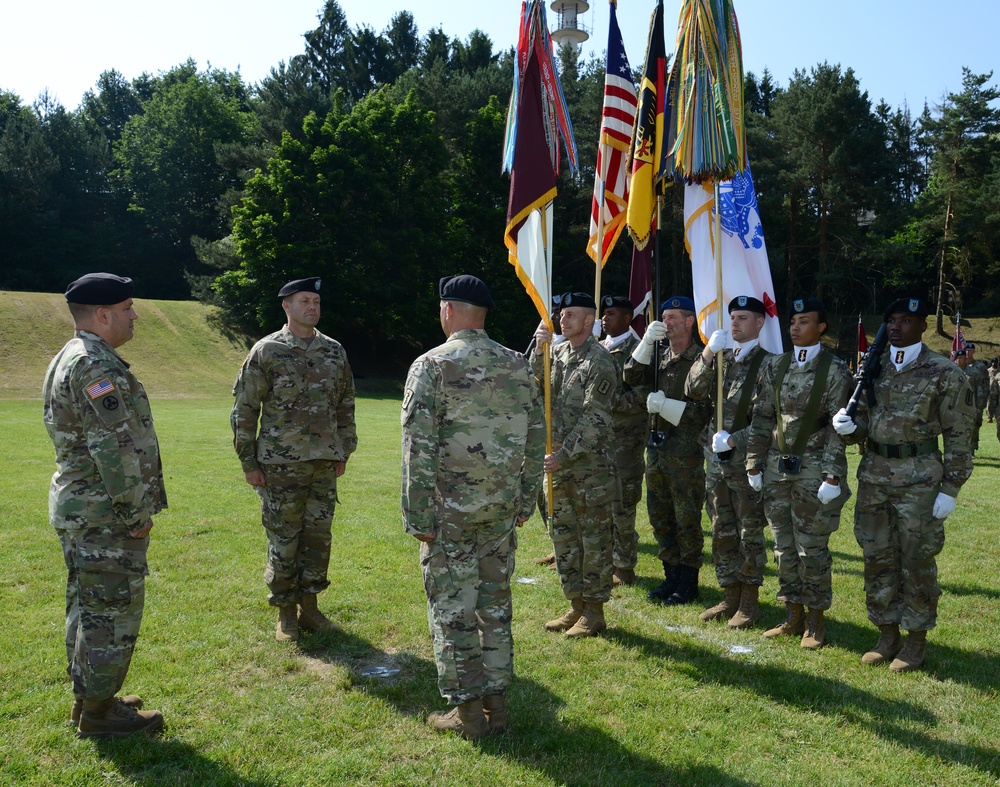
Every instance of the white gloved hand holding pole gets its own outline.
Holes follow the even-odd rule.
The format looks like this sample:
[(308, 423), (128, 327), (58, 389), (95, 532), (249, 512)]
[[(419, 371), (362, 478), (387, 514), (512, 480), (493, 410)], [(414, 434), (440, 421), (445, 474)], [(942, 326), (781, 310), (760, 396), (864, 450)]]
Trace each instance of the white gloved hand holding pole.
[(714, 453), (722, 453), (731, 450), (733, 446), (729, 442), (731, 436), (729, 432), (723, 430), (714, 434), (712, 438), (712, 449)]
[(652, 321), (646, 329), (641, 342), (636, 346), (632, 353), (632, 358), (637, 362), (643, 365), (649, 365), (653, 355), (654, 347), (654, 343), (663, 340), (666, 336), (666, 325), (661, 321)]
[(844, 436), (850, 435), (857, 429), (857, 425), (847, 413), (845, 408), (841, 408), (833, 418), (832, 423), (837, 434)]
[(720, 329), (713, 332), (709, 338), (706, 347), (713, 355), (716, 354), (727, 346), (728, 342), (728, 332)]

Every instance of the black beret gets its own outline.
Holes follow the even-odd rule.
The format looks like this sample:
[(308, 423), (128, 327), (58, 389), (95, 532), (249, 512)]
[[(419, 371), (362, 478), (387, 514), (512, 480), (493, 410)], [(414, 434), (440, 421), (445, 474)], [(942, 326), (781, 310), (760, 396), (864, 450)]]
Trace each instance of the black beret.
[(767, 315), (766, 309), (762, 301), (752, 296), (737, 296), (728, 304), (728, 312), (731, 313), (735, 310), (741, 310), (748, 311), (765, 316)]
[(660, 307), (660, 312), (671, 309), (676, 309), (695, 312), (696, 310), (695, 305), (692, 299), (685, 296), (672, 296), (664, 301)]
[(611, 308), (619, 308), (627, 310), (630, 314), (634, 312), (634, 306), (630, 300), (623, 296), (615, 296), (607, 295), (602, 298), (602, 311)]
[(486, 308), (494, 308), (495, 304), (485, 283), (477, 277), (470, 275), (445, 276), (439, 280), (439, 296), (442, 301), (459, 301)]
[(823, 323), (827, 322), (827, 317), (825, 307), (819, 299), (815, 298), (795, 299), (792, 304), (792, 315), (812, 312), (816, 312), (819, 317), (819, 322)]
[(576, 307), (594, 309), (598, 308), (592, 295), (584, 292), (565, 293), (562, 297), (562, 308), (572, 307)]
[(133, 291), (133, 283), (131, 279), (107, 273), (92, 273), (81, 277), (69, 284), (65, 292), (65, 297), (68, 303), (92, 305), (108, 305), (120, 303), (132, 297)]
[(929, 312), (927, 303), (924, 299), (903, 297), (893, 301), (886, 309), (883, 316), (883, 321), (886, 323), (893, 314), (901, 313), (913, 315), (920, 319), (925, 319)]
[(321, 277), (312, 277), (303, 279), (290, 281), (279, 290), (278, 297), (287, 297), (299, 292), (312, 292), (319, 293), (321, 285)]

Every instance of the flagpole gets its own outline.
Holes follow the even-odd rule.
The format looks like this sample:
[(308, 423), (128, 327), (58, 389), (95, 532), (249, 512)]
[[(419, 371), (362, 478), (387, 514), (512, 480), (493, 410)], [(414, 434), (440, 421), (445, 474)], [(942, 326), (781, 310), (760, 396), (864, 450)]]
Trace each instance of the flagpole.
[(604, 261), (604, 253), (603, 249), (604, 241), (604, 206), (606, 181), (601, 178), (600, 185), (600, 191), (598, 209), (598, 221), (596, 266), (595, 283), (595, 302), (597, 305), (597, 314), (595, 319), (600, 319), (600, 305), (602, 281), (602, 272)]
[[(543, 347), (543, 392), (546, 426), (546, 456), (551, 455), (553, 451), (551, 374), (551, 343), (546, 343)], [(551, 309), (552, 277), (552, 270), (551, 259), (549, 255), (549, 242), (547, 228), (547, 213), (549, 205), (545, 204), (540, 207), (541, 219), (542, 247), (543, 257), (546, 267), (547, 288), (549, 297), (549, 306)], [(548, 517), (552, 517), (554, 513), (553, 490), (553, 477), (551, 472), (546, 472), (547, 500), (546, 506)]]
[[(661, 295), (660, 290), (661, 285), (660, 278), (661, 232), (662, 220), (663, 194), (656, 194), (656, 227), (654, 231), (654, 243), (653, 292), (650, 304), (653, 320), (660, 320), (659, 305)], [(656, 413), (649, 413), (649, 433), (648, 446), (655, 447), (662, 445), (660, 432), (656, 428), (658, 422)], [(657, 340), (654, 344), (653, 363), (653, 391), (659, 391), (660, 350), (661, 342)]]
[[(721, 216), (720, 182), (717, 178), (714, 182), (714, 200), (715, 218), (714, 237), (716, 272), (716, 301), (717, 329), (722, 330), (723, 313), (722, 309), (723, 293), (723, 288)], [(716, 354), (716, 375), (717, 379), (716, 394), (716, 431), (722, 431), (723, 424), (724, 370), (721, 355)]]

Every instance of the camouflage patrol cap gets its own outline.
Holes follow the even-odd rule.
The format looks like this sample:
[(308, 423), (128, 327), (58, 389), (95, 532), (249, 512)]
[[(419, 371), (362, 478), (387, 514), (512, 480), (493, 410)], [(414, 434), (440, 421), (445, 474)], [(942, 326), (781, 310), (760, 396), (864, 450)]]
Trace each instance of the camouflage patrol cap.
[(133, 291), (133, 281), (129, 278), (107, 273), (91, 273), (81, 277), (69, 284), (65, 292), (65, 298), (68, 303), (91, 305), (107, 305), (120, 303), (132, 297)]
[(683, 310), (692, 312), (696, 311), (695, 305), (692, 299), (685, 296), (672, 296), (664, 301), (660, 307), (660, 312), (673, 309)]
[(308, 278), (290, 281), (279, 290), (278, 297), (285, 298), (299, 292), (312, 292), (319, 293), (321, 285), (321, 277)]
[(616, 296), (608, 295), (603, 297), (601, 301), (602, 311), (611, 308), (618, 308), (626, 310), (630, 313), (634, 312), (634, 306), (630, 300), (623, 296)]
[(883, 316), (883, 321), (887, 322), (892, 315), (899, 313), (912, 315), (920, 319), (925, 319), (929, 312), (927, 303), (924, 299), (903, 297), (897, 299), (890, 304), (886, 309)]
[(731, 300), (728, 306), (728, 312), (731, 313), (736, 310), (749, 311), (766, 317), (766, 309), (762, 301), (754, 297), (742, 295)]
[(439, 281), (439, 298), (443, 301), (456, 301), (463, 302), (489, 309), (494, 308), (495, 304), (485, 283), (477, 277), (471, 275), (443, 276)]
[(596, 309), (597, 305), (592, 295), (585, 292), (572, 292), (566, 293), (562, 296), (562, 308), (575, 307)]

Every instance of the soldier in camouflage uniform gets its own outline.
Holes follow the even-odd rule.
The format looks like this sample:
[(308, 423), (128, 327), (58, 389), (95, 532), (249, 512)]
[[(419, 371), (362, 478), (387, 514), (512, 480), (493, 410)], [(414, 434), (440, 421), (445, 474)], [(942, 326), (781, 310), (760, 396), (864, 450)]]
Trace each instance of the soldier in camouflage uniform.
[(828, 327), (824, 307), (817, 299), (794, 300), (790, 329), (793, 351), (769, 359), (757, 381), (753, 402), (754, 413), (747, 445), (746, 466), (750, 485), (763, 492), (765, 513), (774, 538), (779, 585), (778, 599), (786, 603), (787, 619), (763, 636), (801, 635), (801, 647), (813, 650), (823, 646), (825, 635), (824, 613), (832, 604), (832, 557), (828, 546), (830, 535), (838, 529), (842, 507), (851, 494), (846, 480), (847, 464), (844, 445), (831, 425), (831, 418), (848, 402), (853, 379), (846, 364), (823, 347), (819, 340)]
[(696, 320), (693, 300), (682, 295), (667, 299), (661, 306), (662, 321), (652, 321), (624, 367), (624, 380), (628, 385), (654, 388), (653, 343), (667, 338), (668, 346), (662, 349), (659, 361), (658, 387), (647, 396), (647, 411), (656, 418), (657, 445), (647, 448), (645, 477), (648, 515), (659, 549), (666, 580), (648, 593), (648, 598), (656, 603), (685, 604), (698, 599), (698, 575), (703, 559), (704, 535), (701, 522), (705, 493), (705, 472), (701, 437), (712, 412), (708, 400), (696, 401), (684, 395), (684, 385), (689, 372), (703, 347), (692, 339)]
[(613, 510), (614, 525), (613, 540), (613, 585), (630, 585), (634, 583), (637, 558), (638, 535), (635, 525), (637, 505), (641, 499), (644, 466), (643, 447), (647, 438), (647, 418), (645, 401), (649, 391), (641, 386), (634, 388), (623, 381), (624, 365), (640, 340), (631, 327), (634, 309), (630, 300), (620, 296), (605, 296), (602, 300), (602, 323), (606, 337), (602, 343), (616, 365), (618, 386), (612, 412), (612, 421), (616, 447), (615, 461), (618, 480)]
[(65, 295), (75, 324), (75, 335), (48, 365), (43, 388), (44, 422), (56, 452), (57, 469), (52, 479), (49, 500), (50, 521), (59, 536), (68, 573), (66, 596), (66, 651), (75, 700), (71, 716), (81, 737), (117, 737), (160, 728), (164, 719), (158, 711), (141, 711), (142, 700), (134, 695), (116, 697), (126, 678), (143, 616), (147, 552), (153, 517), (167, 506), (157, 440), (146, 392), (116, 349), (132, 338), (137, 316), (133, 308), (131, 279), (100, 273), (87, 275), (70, 284)]
[[(1000, 403), (1000, 374), (992, 374), (990, 382), (989, 405), (996, 412)], [(1000, 441), (1000, 419), (997, 419), (997, 433), (998, 441)]]
[(418, 358), (409, 369), (402, 408), (402, 513), (406, 532), (421, 541), (421, 560), (440, 693), (455, 709), (431, 714), (428, 722), (437, 730), (452, 730), (470, 739), (506, 729), (505, 693), (513, 673), (510, 586), (516, 543), (516, 527), (531, 517), (541, 480), (545, 441), (544, 416), (540, 393), (524, 356), (491, 340), (483, 329), (487, 312), (494, 304), (485, 283), (472, 275), (443, 278), (439, 285), (442, 327), (448, 341)]
[(1000, 367), (1000, 358), (994, 358), (990, 363), (988, 367), (988, 374), (989, 390), (987, 400), (987, 422), (993, 423), (997, 414), (997, 407), (998, 403), (993, 394), (993, 388), (998, 372), (998, 367)]
[(234, 445), (248, 483), (253, 486), (262, 499), (262, 521), (269, 541), (265, 580), (269, 588), (269, 603), (279, 609), (275, 638), (279, 641), (295, 641), (303, 631), (333, 631), (339, 629), (317, 607), (316, 596), (330, 585), (327, 577), (331, 543), (331, 527), (337, 498), (337, 479), (345, 472), (347, 460), (358, 444), (354, 418), (355, 398), (353, 377), (343, 346), (314, 328), (320, 317), (320, 278), (291, 281), (279, 291), (288, 324), (254, 344), (239, 372), (233, 390), (235, 401), (231, 416)]
[[(718, 583), (725, 593), (723, 601), (699, 615), (703, 621), (726, 619), (729, 627), (740, 629), (751, 627), (759, 620), (759, 593), (767, 560), (764, 528), (766, 523), (761, 498), (749, 485), (745, 469), (745, 450), (752, 413), (752, 396), (761, 365), (772, 355), (760, 346), (758, 337), (766, 319), (766, 309), (759, 299), (749, 296), (737, 296), (728, 305), (733, 342), (733, 349), (724, 349), (729, 337), (727, 331), (718, 330), (713, 333), (706, 347), (695, 361), (687, 377), (685, 392), (690, 399), (713, 401), (712, 438), (705, 444), (707, 506), (712, 525), (712, 551)], [(717, 376), (715, 362), (721, 350), (724, 367), (723, 398), (723, 422), (720, 429), (714, 425)]]
[[(609, 598), (612, 585), (613, 502), (616, 488), (611, 413), (617, 389), (615, 363), (592, 335), (596, 306), (592, 295), (576, 292), (564, 295), (560, 326), (567, 340), (553, 350), (551, 378), (553, 453), (545, 455), (544, 472), (552, 474), (553, 502), (551, 533), (562, 590), (572, 606), (565, 614), (546, 623), (549, 631), (565, 631), (568, 637), (594, 636), (606, 628), (603, 605)], [(532, 356), (532, 367), (537, 377), (542, 378), (543, 355), (552, 337), (544, 322), (536, 329), (536, 349)]]
[[(890, 344), (882, 358), (882, 370), (874, 385), (874, 404), (870, 409), (864, 397), (853, 419), (843, 410), (834, 418), (834, 427), (847, 443), (865, 442), (866, 451), (858, 470), (859, 485), (855, 513), (855, 536), (864, 553), (866, 603), (869, 618), (880, 630), (880, 638), (874, 649), (864, 654), (862, 662), (873, 666), (891, 661), (891, 671), (913, 671), (923, 664), (927, 631), (935, 626), (940, 592), (935, 558), (944, 546), (944, 519), (954, 511), (957, 494), (973, 470), (970, 443), (977, 403), (966, 378), (953, 364), (921, 343), (929, 307), (924, 300), (903, 298), (893, 302), (884, 314)], [(900, 627), (909, 631), (904, 645), (901, 640)]]
[(989, 370), (985, 362), (975, 359), (976, 345), (969, 341), (966, 345), (966, 361), (965, 372), (970, 381), (970, 385), (975, 398), (975, 427), (972, 436), (972, 451), (974, 456), (979, 447), (979, 435), (984, 418), (984, 410), (988, 407), (989, 389)]

